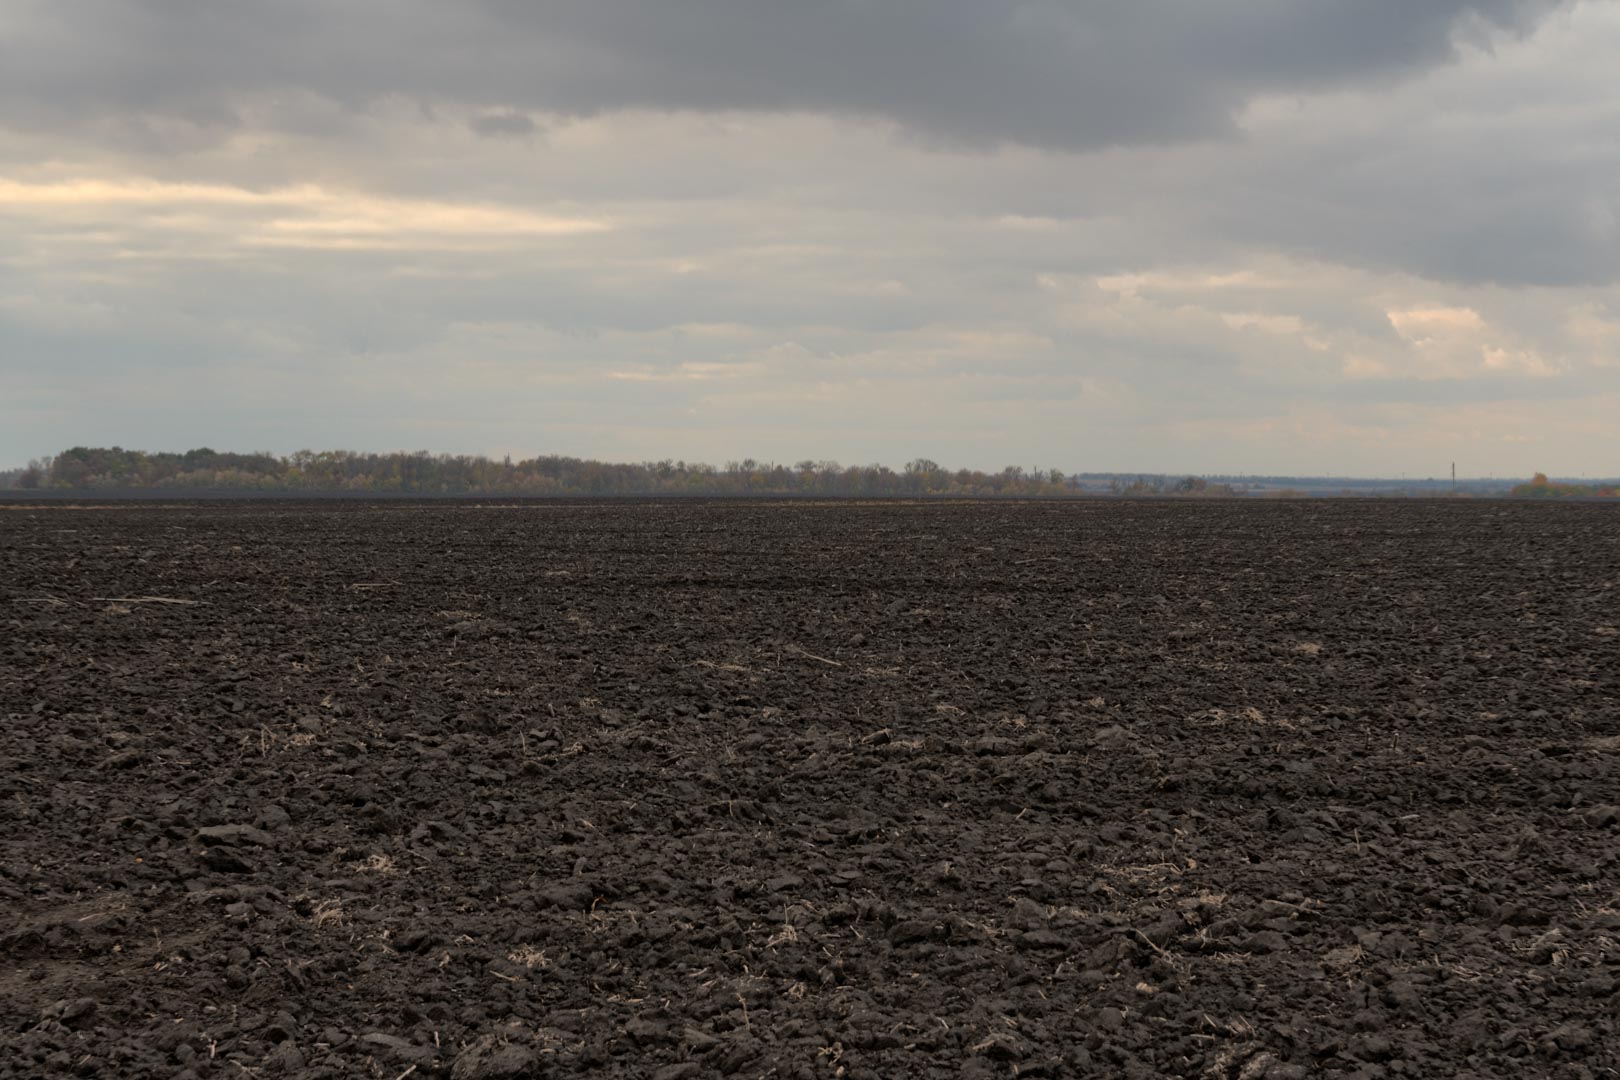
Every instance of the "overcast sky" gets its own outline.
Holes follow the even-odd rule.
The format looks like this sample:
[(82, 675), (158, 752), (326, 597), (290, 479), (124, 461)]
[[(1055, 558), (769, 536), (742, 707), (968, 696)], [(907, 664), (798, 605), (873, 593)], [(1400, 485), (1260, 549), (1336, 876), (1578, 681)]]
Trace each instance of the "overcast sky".
[(83, 442), (155, 449), (406, 449), (644, 459), (903, 461), (922, 454), (956, 467), (1440, 476), (1620, 472), (1620, 0), (457, 0), (9, 0), (0, 6), (0, 466)]

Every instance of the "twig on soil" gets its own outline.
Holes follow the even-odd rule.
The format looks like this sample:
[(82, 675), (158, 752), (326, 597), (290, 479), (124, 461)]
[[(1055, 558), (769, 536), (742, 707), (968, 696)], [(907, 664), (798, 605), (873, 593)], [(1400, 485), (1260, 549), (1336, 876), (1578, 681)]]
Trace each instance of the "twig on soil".
[(1139, 929), (1132, 927), (1129, 931), (1130, 935), (1134, 936), (1137, 940), (1146, 945), (1161, 956), (1170, 957), (1170, 953), (1155, 942)]
[(53, 606), (64, 607), (71, 606), (68, 602), (55, 597), (47, 596), (40, 597), (29, 597), (13, 598), (11, 602), (20, 603), (45, 603)]
[(352, 589), (371, 589), (401, 586), (402, 582), (391, 580), (371, 582), (359, 582), (351, 583), (349, 587)]
[(700, 659), (692, 662), (694, 666), (702, 667), (707, 669), (727, 671), (739, 673), (751, 673), (751, 669), (734, 663), (717, 663), (707, 660)]
[(788, 646), (788, 651), (797, 655), (829, 665), (841, 668), (845, 666), (843, 663), (813, 654), (795, 646)]
[(199, 606), (204, 602), (193, 600), (169, 597), (147, 596), (137, 597), (91, 597), (91, 601), (117, 603), (150, 603), (192, 606)]
[(413, 1064), (396, 1077), (395, 1080), (404, 1080), (417, 1071), (419, 1065)]

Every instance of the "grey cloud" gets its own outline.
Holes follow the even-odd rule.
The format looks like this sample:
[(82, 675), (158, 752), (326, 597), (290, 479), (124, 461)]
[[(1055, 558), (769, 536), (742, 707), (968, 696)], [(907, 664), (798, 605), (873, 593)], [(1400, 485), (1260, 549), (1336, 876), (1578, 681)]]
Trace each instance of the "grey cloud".
[(1523, 32), (1557, 5), (1557, 0), (1359, 0), (1093, 3), (1078, 0), (690, 0), (678, 4), (657, 0), (476, 0), (452, 5), (416, 0), (163, 2), (107, 0), (68, 4), (37, 1), (0, 21), (0, 112), (14, 123), (75, 124), (107, 115), (142, 118), (160, 115), (207, 130), (227, 130), (247, 97), (296, 90), (359, 106), (388, 95), (474, 106), (585, 115), (621, 108), (819, 111), (883, 119), (932, 137), (986, 144), (1010, 142), (1064, 148), (1176, 140), (1226, 131), (1232, 113), (1254, 94), (1388, 80), (1447, 61), (1457, 36), (1488, 26)]
[(469, 121), (469, 127), (477, 134), (490, 137), (515, 136), (524, 136), (532, 134), (537, 130), (537, 125), (531, 117), (524, 113), (508, 110), (479, 113)]
[[(1146, 259), (1210, 260), (1244, 247), (1468, 282), (1587, 284), (1616, 280), (1620, 267), (1612, 109), (1581, 113), (1582, 77), (1594, 103), (1613, 96), (1609, 55), (1531, 81), (1496, 70), (1476, 53), (1436, 75), (1459, 45), (1544, 26), (1554, 0), (1237, 0), (1191, 5), (1175, 0), (1115, 4), (910, 0), (771, 3), (760, 0), (558, 0), (534, 5), (498, 0), (170, 4), (92, 0), (23, 6), (0, 23), (0, 123), (46, 125), (66, 140), (128, 150), (188, 169), (207, 145), (243, 128), (297, 133), (302, 155), (247, 159), (252, 185), (295, 181), (303, 159), (365, 171), (384, 189), (439, 184), (442, 190), (523, 201), (537, 185), (532, 165), (492, 156), (536, 153), (534, 112), (584, 116), (628, 106), (702, 110), (797, 110), (889, 120), (932, 142), (927, 155), (841, 158), (829, 122), (808, 125), (803, 146), (771, 145), (769, 156), (713, 141), (696, 150), (635, 145), (588, 176), (592, 155), (553, 150), (543, 180), (565, 199), (745, 197), (768, 187), (908, 214), (926, 202), (959, 213), (970, 198), (984, 214), (1030, 214), (1111, 224), (1124, 240), (1083, 246), (1113, 260), (1126, 244)], [(1233, 112), (1260, 95), (1343, 87), (1367, 100), (1329, 108), (1315, 95), (1299, 123), (1257, 128)], [(409, 130), (435, 116), (486, 138), (482, 169), (470, 170), (464, 152), (433, 153), (434, 132)], [(1104, 142), (1138, 145), (1079, 156), (1018, 148), (983, 154), (991, 141), (1096, 150)], [(1436, 79), (1448, 80), (1445, 101), (1427, 101)]]

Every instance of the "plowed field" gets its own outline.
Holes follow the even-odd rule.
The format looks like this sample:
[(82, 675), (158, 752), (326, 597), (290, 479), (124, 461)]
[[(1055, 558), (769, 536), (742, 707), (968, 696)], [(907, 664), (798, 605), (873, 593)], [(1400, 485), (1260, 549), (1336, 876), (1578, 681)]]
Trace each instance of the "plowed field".
[(1620, 1049), (1620, 512), (1606, 506), (1412, 502), (323, 504), (226, 503), (0, 508), (0, 1075), (144, 1077), (707, 1077), (1210, 1076), (1615, 1076)]

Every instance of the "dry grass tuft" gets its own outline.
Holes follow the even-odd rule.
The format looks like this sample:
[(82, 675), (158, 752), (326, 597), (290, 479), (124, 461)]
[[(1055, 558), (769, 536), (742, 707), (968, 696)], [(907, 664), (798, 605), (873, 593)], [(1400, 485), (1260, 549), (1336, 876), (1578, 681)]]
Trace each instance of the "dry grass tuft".
[(510, 962), (520, 965), (529, 970), (533, 970), (537, 968), (543, 969), (551, 966), (551, 962), (547, 956), (545, 950), (537, 949), (531, 945), (525, 944), (508, 954), (507, 958)]
[(1249, 706), (1237, 711), (1231, 712), (1217, 708), (1208, 709), (1188, 716), (1186, 722), (1195, 727), (1221, 727), (1237, 725), (1252, 727), (1267, 727), (1293, 731), (1298, 725), (1294, 722), (1286, 719), (1266, 717), (1257, 707)]
[(279, 752), (284, 749), (296, 749), (309, 746), (317, 742), (317, 734), (298, 726), (261, 724), (256, 731), (243, 732), (238, 739), (240, 748), (245, 751), (256, 746), (261, 756), (267, 756), (273, 752)]
[(346, 916), (342, 909), (342, 899), (328, 899), (317, 902), (313, 908), (311, 919), (316, 927), (339, 927), (345, 924)]

